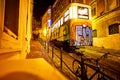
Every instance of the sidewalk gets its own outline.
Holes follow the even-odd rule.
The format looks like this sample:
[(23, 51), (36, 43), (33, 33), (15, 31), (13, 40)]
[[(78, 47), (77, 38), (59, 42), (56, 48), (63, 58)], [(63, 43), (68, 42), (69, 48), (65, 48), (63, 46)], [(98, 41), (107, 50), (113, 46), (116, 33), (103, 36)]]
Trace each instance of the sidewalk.
[(43, 58), (49, 63), (53, 66), (54, 66), (54, 63), (53, 63), (51, 58), (50, 58), (48, 54), (44, 48), (43, 45), (42, 46), (38, 40), (31, 40), (30, 46), (31, 48), (30, 47), (30, 52), (27, 56), (26, 58), (28, 59), (39, 58)]
[(57, 69), (53, 67), (46, 61), (42, 58), (36, 58), (32, 59), (25, 59), (15, 60), (11, 60), (1, 61), (0, 64), (1, 65), (0, 68), (1, 69), (0, 76), (0, 80), (68, 80), (65, 76), (60, 73)]
[(67, 80), (69, 79), (65, 76), (59, 71), (55, 68), (53, 63), (52, 61), (46, 52), (43, 47), (39, 42), (39, 41), (32, 40), (31, 43), (31, 50), (29, 54), (27, 55), (26, 59), (12, 60), (4, 60), (0, 62), (0, 66), (1, 64), (0, 69), (1, 69), (0, 76), (0, 80)]

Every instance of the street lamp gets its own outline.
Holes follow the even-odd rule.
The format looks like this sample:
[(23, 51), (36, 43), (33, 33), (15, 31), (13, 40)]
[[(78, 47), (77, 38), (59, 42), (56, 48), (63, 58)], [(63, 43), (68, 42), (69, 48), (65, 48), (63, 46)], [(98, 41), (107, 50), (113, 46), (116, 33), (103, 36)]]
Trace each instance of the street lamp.
[(45, 27), (43, 31), (44, 38), (45, 44), (45, 48), (46, 50), (47, 42), (47, 27)]
[(43, 31), (43, 34), (46, 38), (47, 34), (47, 30), (45, 28)]

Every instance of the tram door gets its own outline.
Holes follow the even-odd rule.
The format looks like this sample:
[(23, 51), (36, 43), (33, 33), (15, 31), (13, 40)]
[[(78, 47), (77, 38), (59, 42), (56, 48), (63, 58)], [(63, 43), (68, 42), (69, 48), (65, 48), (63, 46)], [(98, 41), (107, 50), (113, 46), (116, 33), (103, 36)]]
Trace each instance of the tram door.
[(75, 30), (76, 34), (76, 38), (75, 45), (78, 46), (87, 46), (92, 44), (92, 32), (91, 28), (87, 27), (80, 26), (76, 26), (76, 32)]

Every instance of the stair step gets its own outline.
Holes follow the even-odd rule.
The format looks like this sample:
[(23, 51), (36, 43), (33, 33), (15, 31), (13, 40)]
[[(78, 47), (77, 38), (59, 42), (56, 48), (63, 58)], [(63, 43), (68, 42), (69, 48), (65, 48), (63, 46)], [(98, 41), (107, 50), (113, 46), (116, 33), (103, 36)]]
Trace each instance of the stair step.
[(20, 54), (21, 50), (19, 49), (0, 49), (0, 60), (6, 60), (15, 59), (19, 59), (20, 58)]

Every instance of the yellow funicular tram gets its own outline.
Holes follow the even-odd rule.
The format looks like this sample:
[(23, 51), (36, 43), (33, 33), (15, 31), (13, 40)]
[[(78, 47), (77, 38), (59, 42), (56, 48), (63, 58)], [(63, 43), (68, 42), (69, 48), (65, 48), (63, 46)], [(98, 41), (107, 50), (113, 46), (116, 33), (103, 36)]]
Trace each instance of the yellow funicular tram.
[(60, 15), (53, 23), (51, 29), (51, 40), (62, 41), (62, 42), (67, 41), (69, 46), (88, 46), (92, 45), (92, 31), (91, 16), (91, 7), (87, 5), (78, 3), (71, 3), (62, 11), (64, 12), (60, 13)]

